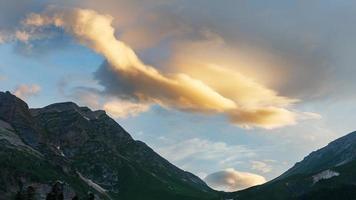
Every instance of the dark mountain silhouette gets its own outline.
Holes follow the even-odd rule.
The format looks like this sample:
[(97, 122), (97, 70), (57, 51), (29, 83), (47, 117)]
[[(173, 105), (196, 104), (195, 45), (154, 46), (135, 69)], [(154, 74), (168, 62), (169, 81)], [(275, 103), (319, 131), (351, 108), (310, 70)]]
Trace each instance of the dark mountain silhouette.
[(12, 198), (23, 199), (70, 199), (74, 198), (87, 199), (89, 191), (99, 199), (109, 199), (150, 200), (168, 199), (172, 200), (217, 199), (217, 193), (210, 188), (200, 179), (196, 176), (180, 169), (170, 163), (156, 153), (143, 142), (134, 140), (126, 131), (103, 111), (93, 111), (86, 107), (80, 107), (71, 102), (53, 104), (43, 108), (35, 109), (29, 109), (26, 103), (10, 93), (0, 93), (0, 199), (8, 200)]

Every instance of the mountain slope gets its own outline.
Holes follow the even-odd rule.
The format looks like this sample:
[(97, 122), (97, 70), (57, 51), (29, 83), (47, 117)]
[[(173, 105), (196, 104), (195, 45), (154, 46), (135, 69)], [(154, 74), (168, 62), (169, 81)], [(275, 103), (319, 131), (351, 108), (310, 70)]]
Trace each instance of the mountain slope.
[(300, 162), (297, 163), (290, 169), (277, 178), (265, 184), (226, 195), (228, 197), (236, 199), (247, 200), (282, 199), (280, 200), (289, 199), (324, 199), (343, 199), (347, 200), (356, 199), (356, 132), (351, 133), (332, 142), (323, 148), (313, 152), (307, 156)]
[[(0, 141), (7, 143), (14, 143), (19, 144), (0, 149), (0, 153), (4, 155), (3, 159), (11, 160), (11, 154), (19, 154), (21, 163), (0, 162), (0, 168), (9, 170), (0, 172), (1, 181), (6, 182), (8, 175), (16, 173), (23, 173), (26, 180), (29, 173), (34, 178), (24, 182), (21, 178), (15, 178), (4, 188), (0, 188), (0, 192), (10, 196), (14, 194), (21, 189), (18, 183), (37, 186), (45, 183), (46, 187), (57, 180), (64, 181), (71, 192), (83, 196), (89, 189), (101, 199), (144, 199), (151, 200), (168, 199), (173, 200), (218, 199), (217, 193), (208, 187), (204, 182), (194, 175), (179, 169), (157, 154), (143, 142), (136, 141), (119, 125), (103, 111), (92, 111), (86, 107), (80, 107), (70, 102), (55, 104), (39, 109), (29, 109), (26, 103), (9, 93), (0, 93), (0, 124), (2, 128), (0, 134)], [(16, 166), (30, 165), (25, 170)], [(44, 163), (37, 166), (31, 166), (35, 163)], [(42, 175), (41, 170), (48, 172)]]
[(92, 191), (92, 189), (83, 181), (79, 179), (73, 170), (69, 169), (65, 170), (65, 164), (61, 167), (50, 162), (46, 159), (45, 155), (26, 144), (22, 140), (15, 132), (11, 125), (1, 120), (0, 121), (0, 195), (0, 200), (19, 199), (28, 199), (33, 195), (29, 192), (29, 188), (35, 187), (37, 190), (37, 194), (32, 194), (39, 199), (45, 199), (47, 194), (52, 189), (52, 185), (57, 180), (63, 180), (71, 186), (65, 185), (66, 191), (63, 191), (64, 196), (68, 199), (77, 194), (84, 197), (88, 191)]
[(296, 163), (293, 167), (280, 176), (279, 178), (281, 178), (296, 174), (301, 174), (310, 173), (322, 170), (327, 169), (345, 164), (356, 159), (356, 131), (346, 135), (330, 143), (325, 147), (313, 152), (306, 157), (300, 162)]

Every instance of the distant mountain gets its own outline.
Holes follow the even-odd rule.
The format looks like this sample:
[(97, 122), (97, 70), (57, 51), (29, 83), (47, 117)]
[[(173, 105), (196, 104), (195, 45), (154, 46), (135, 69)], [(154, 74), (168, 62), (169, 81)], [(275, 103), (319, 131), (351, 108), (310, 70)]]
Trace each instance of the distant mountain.
[(217, 192), (208, 187), (203, 181), (196, 176), (180, 169), (170, 163), (156, 153), (143, 142), (134, 140), (126, 131), (103, 111), (93, 111), (86, 107), (80, 107), (70, 102), (54, 104), (38, 109), (29, 109), (26, 103), (10, 93), (0, 92), (0, 200), (17, 199), (69, 199), (76, 199), (75, 195), (81, 199), (92, 199), (95, 195), (95, 199), (142, 200), (210, 200), (220, 199)]
[(225, 196), (232, 199), (247, 200), (263, 200), (267, 199), (280, 200), (294, 199), (303, 200), (325, 200), (329, 199), (338, 200), (352, 200), (356, 199), (356, 132), (353, 132), (330, 143), (325, 147), (311, 153), (300, 162), (297, 163), (290, 169), (277, 178), (265, 184), (240, 191), (228, 194)]

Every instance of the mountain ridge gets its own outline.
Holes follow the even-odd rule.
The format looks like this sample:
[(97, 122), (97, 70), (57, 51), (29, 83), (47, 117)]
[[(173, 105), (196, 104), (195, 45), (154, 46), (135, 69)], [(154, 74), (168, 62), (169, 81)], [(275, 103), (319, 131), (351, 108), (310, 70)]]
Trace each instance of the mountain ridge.
[[(311, 173), (318, 170), (323, 170), (341, 165), (346, 164), (351, 161), (356, 159), (356, 131), (354, 131), (333, 141), (329, 143), (324, 147), (312, 152), (301, 161), (296, 163), (295, 165), (280, 176), (280, 178), (294, 174), (301, 173)], [(315, 160), (323, 160), (323, 162), (315, 162)]]
[(243, 200), (261, 200), (270, 199), (283, 200), (287, 199), (294, 200), (310, 200), (308, 199), (319, 200), (335, 199), (342, 200), (352, 200), (356, 198), (356, 131), (354, 131), (329, 143), (329, 144), (324, 147), (312, 152), (301, 161), (297, 163), (291, 168), (278, 177), (262, 185), (252, 187), (244, 190), (231, 193), (226, 195), (228, 198)]
[(41, 108), (29, 108), (25, 102), (8, 92), (0, 92), (0, 200), (17, 199), (15, 200), (41, 199), (61, 197), (66, 200), (78, 199), (125, 200), (224, 200), (228, 199), (237, 200), (259, 200), (272, 199), (281, 200), (334, 199), (347, 200), (356, 198), (356, 131), (348, 134), (331, 142), (321, 149), (314, 151), (277, 178), (262, 185), (256, 186), (240, 191), (228, 193), (215, 191), (198, 177), (175, 166), (158, 154), (143, 142), (134, 139), (114, 120), (101, 110), (93, 111), (87, 107), (78, 105), (72, 102), (55, 103)]
[[(198, 177), (175, 166), (155, 152), (143, 142), (135, 140), (118, 124), (103, 111), (93, 111), (86, 107), (80, 107), (72, 102), (57, 103), (41, 108), (29, 109), (26, 103), (8, 92), (0, 92), (0, 105), (1, 135), (11, 135), (7, 137), (0, 138), (3, 143), (10, 143), (1, 150), (25, 159), (13, 160), (20, 163), (13, 163), (8, 155), (4, 154), (4, 159), (8, 159), (7, 166), (1, 166), (2, 169), (8, 169), (9, 174), (26, 172), (30, 180), (25, 180), (14, 178), (11, 182), (21, 182), (20, 186), (28, 184), (27, 188), (33, 185), (46, 185), (47, 190), (43, 193), (49, 193), (49, 182), (57, 182), (52, 175), (43, 176), (21, 168), (12, 171), (10, 164), (17, 165), (29, 165), (37, 170), (38, 166), (31, 166), (35, 163), (25, 163), (26, 159), (31, 160), (38, 159), (37, 163), (43, 163), (51, 173), (58, 174), (57, 180), (64, 179), (73, 193), (84, 196), (85, 191), (92, 191), (99, 199), (175, 199), (179, 200), (204, 199), (218, 199), (217, 193), (209, 187)], [(25, 189), (13, 183), (7, 183), (0, 190), (9, 196), (19, 194), (26, 193)], [(14, 145), (18, 138), (26, 146), (39, 153), (40, 157), (31, 154), (29, 149), (22, 151), (19, 146)], [(6, 182), (7, 174), (1, 174), (0, 181)], [(36, 191), (45, 189), (41, 186)]]

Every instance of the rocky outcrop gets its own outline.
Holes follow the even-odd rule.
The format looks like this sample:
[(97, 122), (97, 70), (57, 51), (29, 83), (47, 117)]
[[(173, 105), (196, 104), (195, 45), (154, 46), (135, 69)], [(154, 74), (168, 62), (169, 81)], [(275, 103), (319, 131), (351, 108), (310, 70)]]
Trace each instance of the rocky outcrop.
[(0, 120), (10, 123), (11, 125), (16, 131), (25, 143), (30, 145), (33, 147), (38, 147), (40, 143), (40, 130), (29, 111), (29, 109), (26, 103), (20, 99), (8, 92), (4, 93), (0, 91)]

